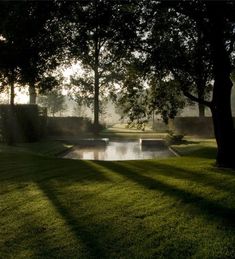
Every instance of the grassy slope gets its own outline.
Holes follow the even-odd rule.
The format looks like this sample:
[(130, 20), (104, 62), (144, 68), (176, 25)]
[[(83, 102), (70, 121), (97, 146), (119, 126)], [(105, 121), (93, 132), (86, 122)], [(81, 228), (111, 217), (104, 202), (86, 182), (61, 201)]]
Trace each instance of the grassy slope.
[(175, 147), (178, 151), (188, 156), (161, 160), (112, 162), (99, 162), (66, 160), (33, 154), (13, 151), (0, 154), (0, 258), (88, 258), (92, 257), (103, 258), (185, 258), (189, 257), (200, 258), (218, 258), (235, 257), (235, 226), (234, 222), (235, 206), (235, 176), (233, 171), (213, 168), (215, 149), (212, 145), (208, 148), (206, 143), (179, 147)]
[(16, 153), (21, 152), (28, 153), (45, 155), (50, 156), (56, 156), (60, 154), (61, 153), (65, 152), (70, 148), (73, 146), (71, 144), (67, 144), (63, 142), (59, 141), (48, 141), (46, 140), (44, 141), (32, 143), (28, 143), (16, 144), (12, 146), (4, 145), (5, 144), (0, 144), (0, 152), (9, 153)]

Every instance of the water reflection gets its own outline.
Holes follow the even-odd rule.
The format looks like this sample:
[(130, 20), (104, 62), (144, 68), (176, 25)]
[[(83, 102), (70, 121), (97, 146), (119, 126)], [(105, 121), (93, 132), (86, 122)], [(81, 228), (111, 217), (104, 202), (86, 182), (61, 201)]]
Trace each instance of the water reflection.
[(81, 147), (77, 146), (74, 150), (64, 156), (64, 158), (76, 159), (95, 160), (134, 160), (147, 159), (175, 156), (171, 151), (169, 151), (167, 147), (152, 147), (148, 148), (146, 147), (143, 149), (140, 144), (136, 141), (120, 142), (114, 142), (110, 141), (106, 146), (90, 147)]

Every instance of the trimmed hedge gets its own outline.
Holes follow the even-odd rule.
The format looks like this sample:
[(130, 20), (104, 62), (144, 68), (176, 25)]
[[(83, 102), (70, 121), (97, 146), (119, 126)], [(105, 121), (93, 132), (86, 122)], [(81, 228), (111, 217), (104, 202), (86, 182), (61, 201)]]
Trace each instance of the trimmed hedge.
[(41, 109), (36, 105), (29, 105), (21, 104), (19, 105), (0, 105), (0, 129), (1, 141), (10, 144), (17, 142), (32, 142), (37, 141), (43, 136), (45, 132), (46, 122), (46, 110)]
[(48, 135), (55, 136), (76, 136), (80, 133), (88, 132), (92, 132), (92, 128), (93, 126), (91, 120), (87, 118), (81, 117), (48, 117), (47, 132)]
[(157, 132), (165, 132), (169, 130), (169, 126), (160, 119), (156, 119), (154, 120), (153, 129)]
[(177, 134), (190, 135), (203, 136), (208, 137), (212, 137), (214, 136), (214, 132), (212, 118), (210, 117), (176, 117), (173, 121), (173, 129)]

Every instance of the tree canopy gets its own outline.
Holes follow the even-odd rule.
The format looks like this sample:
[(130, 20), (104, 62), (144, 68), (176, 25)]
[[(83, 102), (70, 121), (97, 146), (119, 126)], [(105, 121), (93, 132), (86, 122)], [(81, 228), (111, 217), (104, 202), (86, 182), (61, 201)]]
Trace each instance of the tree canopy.
[(100, 108), (100, 100), (111, 88), (120, 78), (121, 63), (124, 57), (127, 57), (128, 41), (132, 39), (137, 39), (135, 27), (138, 20), (137, 13), (133, 11), (133, 3), (130, 1), (104, 1), (93, 0), (91, 1), (75, 1), (70, 3), (67, 10), (69, 15), (65, 17), (65, 22), (69, 39), (69, 54), (71, 58), (80, 60), (82, 68), (86, 72), (82, 76), (78, 76), (72, 80), (72, 84), (79, 85), (81, 97), (93, 101), (94, 113), (94, 127), (98, 129)]
[[(49, 71), (58, 65), (59, 55), (61, 52), (61, 42), (56, 39), (58, 32), (55, 28), (55, 24), (57, 24), (57, 13), (58, 9), (57, 4), (53, 1), (47, 1), (43, 2), (39, 1), (20, 1), (16, 2), (10, 1), (4, 1), (0, 3), (0, 7), (4, 15), (0, 33), (2, 38), (0, 52), (0, 72), (3, 77), (5, 77), (7, 82), (13, 86), (14, 83), (27, 84), (30, 86), (30, 102), (35, 104), (35, 88), (37, 83), (43, 78), (46, 71)], [(12, 95), (12, 104), (14, 97), (14, 92)]]
[[(216, 140), (218, 147), (217, 161), (220, 166), (235, 167), (234, 156), (230, 151), (235, 143), (235, 137), (231, 109), (231, 95), (232, 83), (230, 78), (234, 56), (235, 28), (235, 1), (209, 1), (195, 0), (191, 1), (121, 0), (99, 0), (85, 1), (78, 1), (23, 1), (19, 2), (7, 1), (1, 2), (0, 35), (0, 66), (1, 78), (5, 78), (11, 83), (18, 81), (33, 85), (45, 76), (46, 72), (61, 62), (72, 60), (80, 61), (87, 74), (84, 78), (76, 78), (76, 83), (83, 87), (85, 93), (90, 92), (94, 103), (94, 126), (98, 129), (101, 95), (110, 91), (110, 85), (121, 84), (128, 98), (124, 99), (135, 114), (141, 117), (146, 116), (146, 110), (158, 110), (166, 118), (175, 116), (177, 109), (182, 107), (184, 100), (183, 95), (188, 98), (210, 108), (212, 115)], [(142, 65), (141, 72), (134, 73), (129, 70), (133, 60), (137, 60)], [(146, 104), (142, 99), (146, 95)], [(148, 88), (144, 87), (147, 81)]]

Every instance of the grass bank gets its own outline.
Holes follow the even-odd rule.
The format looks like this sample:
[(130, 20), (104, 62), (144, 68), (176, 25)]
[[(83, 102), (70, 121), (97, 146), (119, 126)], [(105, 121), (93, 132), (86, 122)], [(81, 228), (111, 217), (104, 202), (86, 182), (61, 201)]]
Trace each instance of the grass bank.
[(10, 146), (5, 144), (0, 144), (0, 153), (17, 153), (15, 154), (22, 153), (28, 153), (41, 155), (50, 156), (57, 156), (67, 151), (74, 146), (63, 141), (49, 140), (45, 140), (43, 141), (31, 143), (17, 143), (13, 145)]
[(43, 156), (41, 152), (16, 151), (10, 152), (6, 150), (0, 153), (0, 258), (132, 258), (235, 258), (235, 226), (234, 222), (235, 210), (235, 172), (230, 170), (218, 169), (214, 167), (215, 148), (213, 142), (210, 147), (205, 143), (193, 143), (189, 145), (174, 147), (185, 156), (168, 159), (137, 161), (108, 162), (64, 160), (59, 158)]

